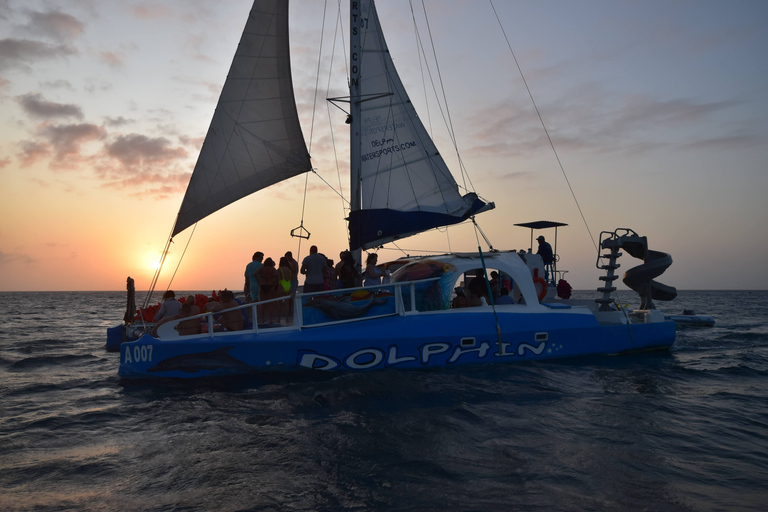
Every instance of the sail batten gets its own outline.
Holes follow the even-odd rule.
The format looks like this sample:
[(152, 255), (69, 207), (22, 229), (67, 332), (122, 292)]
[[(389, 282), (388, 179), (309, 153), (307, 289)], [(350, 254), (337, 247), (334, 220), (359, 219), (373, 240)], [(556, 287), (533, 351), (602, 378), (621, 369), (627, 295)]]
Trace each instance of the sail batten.
[(288, 28), (288, 0), (255, 0), (236, 52), (179, 212), (172, 236), (220, 209), (259, 190), (311, 170), (310, 159), (299, 121), (293, 89), (290, 64)]
[(359, 85), (350, 89), (350, 96), (360, 104), (360, 114), (352, 119), (352, 133), (358, 133), (360, 161), (359, 176), (361, 207), (349, 213), (350, 249), (368, 248), (409, 236), (437, 227), (458, 223), (490, 207), (473, 193), (462, 195), (455, 180), (420, 120), (396, 71), (385, 41), (373, 0), (359, 1), (363, 21), (356, 27), (360, 32), (359, 75), (354, 78)]

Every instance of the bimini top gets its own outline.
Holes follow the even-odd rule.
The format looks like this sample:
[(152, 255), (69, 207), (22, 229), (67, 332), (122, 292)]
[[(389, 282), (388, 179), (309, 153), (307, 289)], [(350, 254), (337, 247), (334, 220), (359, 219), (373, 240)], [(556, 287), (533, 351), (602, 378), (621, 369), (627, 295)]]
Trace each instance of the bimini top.
[(566, 226), (568, 224), (556, 222), (550, 221), (536, 221), (532, 222), (515, 224), (513, 225), (532, 229), (542, 229), (555, 227)]

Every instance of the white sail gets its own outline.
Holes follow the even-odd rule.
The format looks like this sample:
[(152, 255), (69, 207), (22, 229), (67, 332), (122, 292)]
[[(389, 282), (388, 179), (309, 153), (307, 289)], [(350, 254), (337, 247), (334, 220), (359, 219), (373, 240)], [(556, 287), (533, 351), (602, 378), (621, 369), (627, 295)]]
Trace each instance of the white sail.
[[(373, 0), (361, 0), (359, 4), (359, 18), (356, 23), (353, 5), (352, 21), (360, 30), (358, 59), (353, 65), (351, 88), (352, 102), (359, 102), (360, 110), (352, 119), (353, 141), (359, 140), (359, 181), (361, 188), (361, 208), (350, 213), (350, 236), (352, 248), (367, 248), (408, 236), (436, 227), (460, 222), (479, 210), (489, 207), (473, 194), (461, 195), (455, 180), (420, 120), (395, 69), (383, 35)], [(359, 72), (355, 75), (355, 63), (359, 66)]]
[(179, 212), (172, 236), (218, 210), (263, 188), (310, 170), (310, 161), (297, 114), (291, 76), (288, 29), (288, 0), (255, 0)]

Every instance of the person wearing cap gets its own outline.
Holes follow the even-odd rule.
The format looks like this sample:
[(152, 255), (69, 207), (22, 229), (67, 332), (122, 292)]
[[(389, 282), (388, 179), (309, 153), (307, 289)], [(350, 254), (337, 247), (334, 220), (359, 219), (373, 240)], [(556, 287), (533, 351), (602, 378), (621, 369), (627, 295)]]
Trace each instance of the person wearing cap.
[(553, 263), (554, 258), (553, 251), (551, 245), (545, 241), (545, 236), (539, 236), (537, 239), (539, 246), (536, 254), (541, 256), (545, 265)]
[(540, 255), (543, 260), (545, 270), (544, 275), (544, 279), (548, 284), (549, 280), (549, 276), (552, 269), (552, 264), (554, 260), (554, 254), (551, 245), (545, 241), (545, 236), (539, 236), (537, 239), (539, 246), (536, 254)]
[(303, 259), (300, 272), (306, 275), (303, 290), (304, 293), (324, 291), (324, 269), (327, 265), (326, 258), (323, 254), (318, 253), (318, 249), (314, 244), (310, 249), (310, 254)]

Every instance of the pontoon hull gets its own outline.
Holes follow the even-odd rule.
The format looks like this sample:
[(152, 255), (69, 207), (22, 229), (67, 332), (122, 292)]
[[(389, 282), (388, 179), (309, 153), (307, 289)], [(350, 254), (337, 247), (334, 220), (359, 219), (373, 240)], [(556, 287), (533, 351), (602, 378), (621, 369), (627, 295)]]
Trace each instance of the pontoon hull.
[[(497, 307), (498, 328), (491, 308), (473, 308), (372, 319), (367, 321), (299, 329), (284, 329), (258, 332), (218, 334), (215, 338), (205, 335), (163, 341), (147, 335), (136, 341), (121, 344), (119, 376), (127, 378), (158, 377), (193, 378), (280, 371), (367, 371), (389, 367), (408, 368), (433, 368), (472, 364), (507, 363), (669, 348), (675, 340), (675, 325), (673, 321), (603, 325), (585, 308), (551, 310), (542, 307), (524, 308), (513, 306)], [(511, 312), (516, 308), (530, 310)]]

